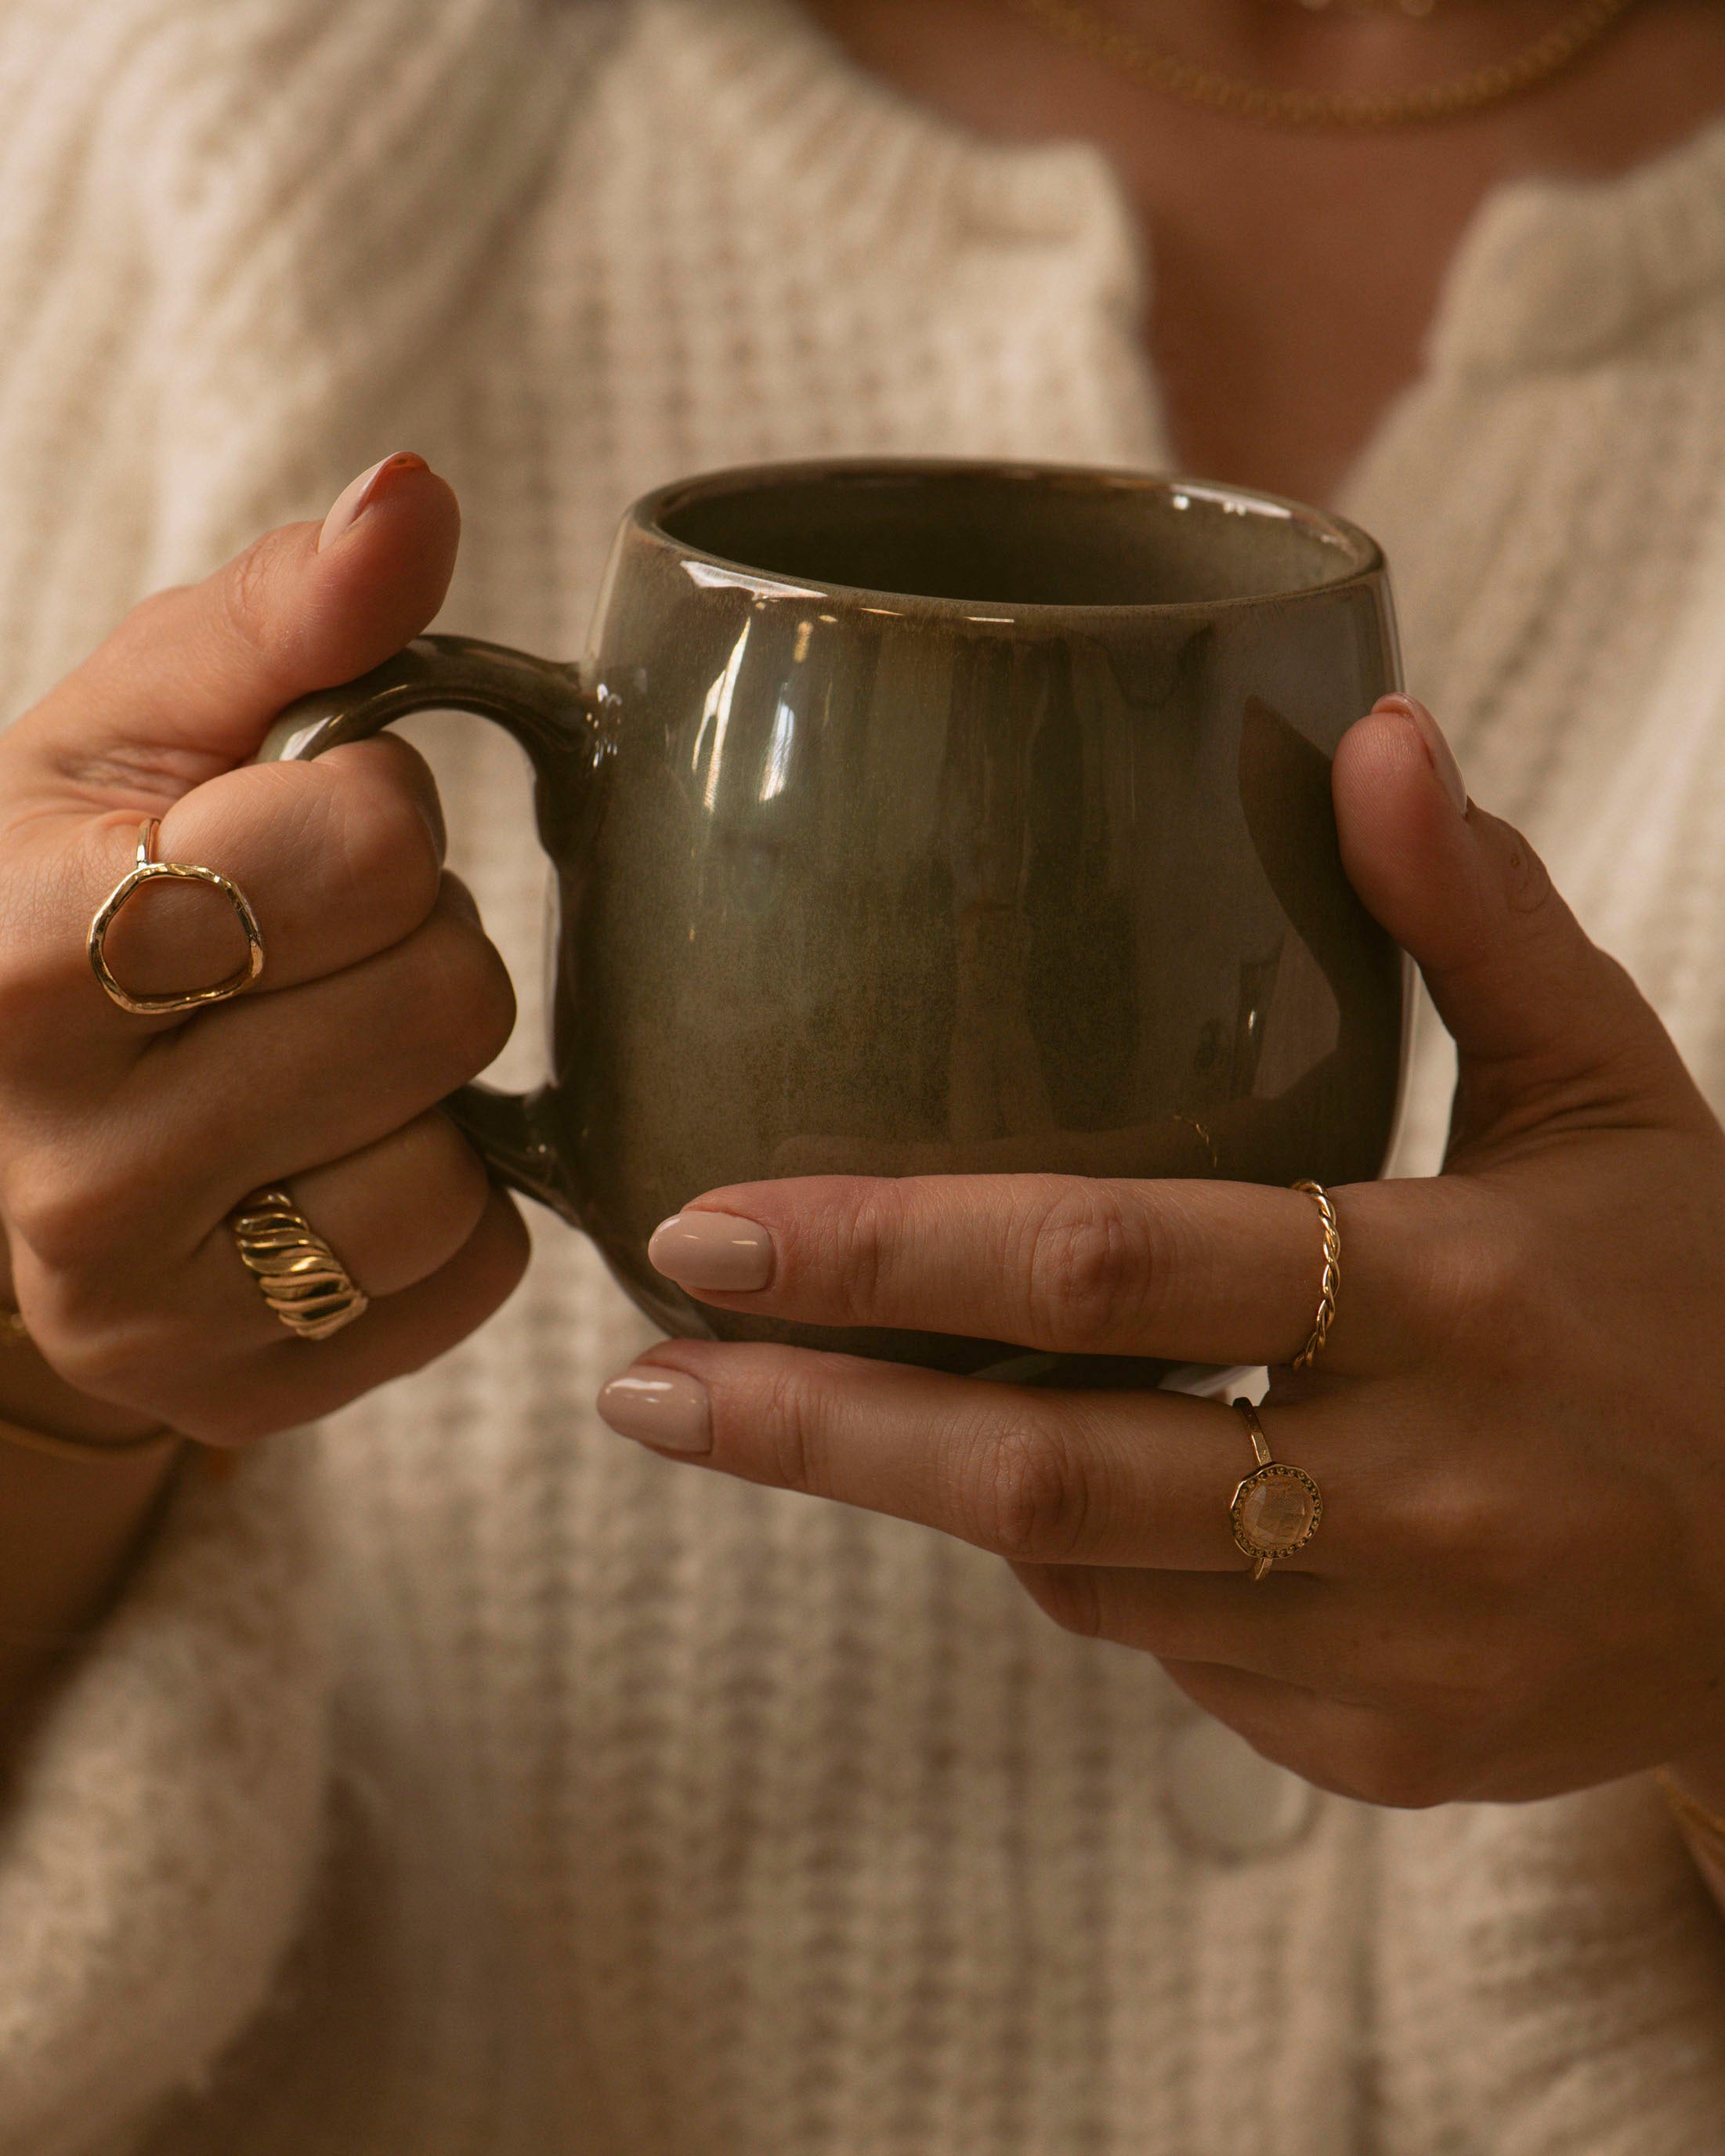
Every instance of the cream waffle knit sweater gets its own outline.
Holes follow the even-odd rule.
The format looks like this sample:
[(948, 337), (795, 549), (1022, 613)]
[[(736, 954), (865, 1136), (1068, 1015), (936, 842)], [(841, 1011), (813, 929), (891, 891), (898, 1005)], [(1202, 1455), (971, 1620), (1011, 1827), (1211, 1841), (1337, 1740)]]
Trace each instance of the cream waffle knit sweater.
[[(14, 2156), (1698, 2156), (1725, 2148), (1725, 1928), (1642, 1785), (1528, 1808), (1399, 1818), (1274, 1790), (1271, 1830), (1229, 1836), (1180, 1781), (1206, 1726), (1146, 1658), (1057, 1633), (990, 1559), (907, 1526), (675, 1471), (606, 1434), (589, 1401), (646, 1332), (578, 1239), (544, 1222), (527, 1284), (494, 1324), (434, 1369), (184, 1493), (125, 1604), (73, 1675), (0, 1808), (0, 2153)], [(937, 451), (1156, 465), (1165, 453), (1137, 339), (1147, 273), (1106, 168), (1088, 151), (979, 146), (865, 83), (781, 0), (6, 0), (0, 32), (0, 710), (18, 711), (149, 587), (201, 572), (261, 526), (321, 510), (352, 470), (398, 444), (426, 451), (462, 492), (468, 536), (444, 624), (565, 654), (578, 650), (610, 526), (628, 498), (686, 469), (821, 450)], [(1443, 713), (1478, 797), (1528, 825), (1595, 932), (1635, 968), (1717, 1101), (1725, 1076), (1725, 129), (1609, 188), (1520, 187), (1489, 204), (1458, 260), (1422, 381), (1369, 449), (1344, 505), (1386, 540), (1399, 581), (1412, 681)], [(542, 899), (513, 773), (475, 726), (445, 723), (439, 755), (468, 875), (526, 987)], [(1447, 1081), (1429, 1048), (1409, 1160), (1430, 1164)]]

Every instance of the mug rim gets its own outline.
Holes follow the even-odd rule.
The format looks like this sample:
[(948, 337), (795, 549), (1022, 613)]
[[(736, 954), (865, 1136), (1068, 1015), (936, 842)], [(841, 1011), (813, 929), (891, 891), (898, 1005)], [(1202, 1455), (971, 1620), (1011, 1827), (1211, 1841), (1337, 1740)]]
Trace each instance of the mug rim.
[[(1328, 598), (1382, 578), (1388, 566), (1379, 542), (1347, 518), (1291, 498), (1229, 483), (1114, 466), (1048, 464), (1026, 459), (880, 456), (778, 460), (718, 468), (670, 481), (640, 497), (626, 513), (626, 521), (645, 537), (687, 561), (711, 567), (713, 583), (745, 590), (758, 598), (828, 599), (867, 607), (870, 601), (891, 602), (881, 612), (922, 611), (1002, 624), (1046, 624), (1074, 618), (1096, 624), (1145, 617), (1200, 617)], [(962, 598), (792, 576), (701, 548), (666, 528), (664, 519), (691, 503), (784, 485), (855, 477), (937, 478), (953, 475), (1026, 480), (1050, 480), (1093, 486), (1098, 492), (1122, 490), (1187, 496), (1292, 521), (1346, 559), (1338, 575), (1312, 583), (1216, 598), (1097, 603)], [(999, 610), (981, 619), (965, 611), (980, 605)]]

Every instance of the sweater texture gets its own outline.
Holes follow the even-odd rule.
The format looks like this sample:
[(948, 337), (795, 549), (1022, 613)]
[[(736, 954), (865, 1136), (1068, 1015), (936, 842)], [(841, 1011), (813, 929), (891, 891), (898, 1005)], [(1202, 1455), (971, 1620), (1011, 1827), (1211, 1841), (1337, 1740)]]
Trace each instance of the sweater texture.
[[(542, 1217), (527, 1282), (498, 1319), (429, 1372), (255, 1452), (229, 1481), (190, 1478), (124, 1602), (59, 1694), (0, 1809), (0, 2156), (1683, 2156), (1717, 2151), (1725, 2126), (1725, 1928), (1645, 1784), (1535, 1805), (1403, 1816), (1284, 1790), (1272, 1835), (1228, 1844), (1178, 1800), (1193, 1746), (1228, 1747), (1147, 1657), (1058, 1632), (990, 1558), (908, 1525), (669, 1466), (598, 1425), (593, 1394), (651, 1336), (580, 1239)], [(1140, 333), (1151, 274), (1106, 165), (1086, 147), (1004, 148), (967, 137), (862, 78), (783, 0), (9, 0), (0, 49), (0, 711), (22, 711), (150, 588), (203, 572), (265, 525), (321, 511), (352, 471), (397, 446), (423, 450), (461, 493), (467, 536), (443, 624), (564, 656), (579, 651), (616, 516), (648, 486), (727, 462), (846, 451), (994, 455), (1158, 467), (1168, 460)], [(1725, 1097), (1725, 129), (1609, 186), (1517, 185), (1487, 203), (1455, 264), (1422, 377), (1369, 445), (1340, 505), (1385, 542), (1397, 578), (1411, 685), (1440, 712), (1478, 798), (1525, 824), (1590, 930), (1632, 967), (1716, 1103)], [(542, 879), (512, 751), (471, 720), (424, 721), (466, 875), (524, 994), (505, 1079), (532, 1075)], [(1401, 1165), (1429, 1173), (1440, 1156), (1450, 1070), (1427, 1027)]]

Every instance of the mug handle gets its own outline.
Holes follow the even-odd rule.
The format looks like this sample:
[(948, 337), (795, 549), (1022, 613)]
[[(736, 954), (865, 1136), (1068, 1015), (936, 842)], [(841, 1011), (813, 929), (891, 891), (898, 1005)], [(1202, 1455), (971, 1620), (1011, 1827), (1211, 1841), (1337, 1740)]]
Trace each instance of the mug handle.
[[(502, 727), (526, 750), (534, 768), (536, 815), (541, 841), (555, 862), (583, 851), (598, 821), (597, 773), (603, 757), (599, 721), (604, 700), (588, 685), (578, 665), (553, 662), (515, 649), (459, 635), (427, 634), (415, 639), (392, 659), (356, 680), (303, 697), (282, 712), (259, 750), (258, 761), (309, 760), (340, 744), (371, 737), (394, 721), (429, 708), (459, 710), (481, 716)], [(445, 1102), (446, 1110), (504, 1183), (573, 1219), (575, 1198), (553, 1148), (540, 1133), (535, 1111), (539, 1099), (476, 1083), (464, 1086)]]

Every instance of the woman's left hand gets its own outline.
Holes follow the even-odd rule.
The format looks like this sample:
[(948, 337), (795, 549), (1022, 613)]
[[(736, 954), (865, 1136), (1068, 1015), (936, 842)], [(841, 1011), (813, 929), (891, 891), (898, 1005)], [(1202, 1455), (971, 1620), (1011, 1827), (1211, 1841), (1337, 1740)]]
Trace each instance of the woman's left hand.
[(917, 1520), (999, 1553), (1058, 1623), (1156, 1655), (1185, 1691), (1269, 1755), (1321, 1785), (1384, 1804), (1537, 1798), (1676, 1759), (1692, 1789), (1719, 1804), (1725, 1718), (1725, 1138), (1659, 1022), (1620, 968), (1589, 942), (1521, 837), (1475, 807), (1459, 815), (1436, 728), (1404, 702), (1379, 707), (1343, 740), (1332, 783), (1347, 870), (1368, 908), (1417, 959), (1461, 1053), (1460, 1085), (1444, 1174), (1335, 1190), (1344, 1260), (1339, 1310), (1323, 1357), (1302, 1377), (1286, 1369), (1312, 1331), (1321, 1271), (1320, 1219), (1307, 1195), (1241, 1183), (1020, 1176), (787, 1179), (708, 1193), (655, 1238), (655, 1262), (692, 1292), (721, 1307), (813, 1323), (943, 1330), (1047, 1350), (1278, 1367), (1261, 1418), (1272, 1454), (1316, 1477), (1325, 1507), (1314, 1539), (1256, 1584), (1230, 1531), (1230, 1500), (1255, 1463), (1243, 1419), (1226, 1406), (1151, 1392), (1057, 1394), (774, 1347), (665, 1342), (606, 1389), (600, 1409), (624, 1434), (722, 1471)]

